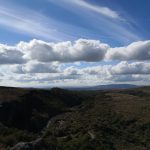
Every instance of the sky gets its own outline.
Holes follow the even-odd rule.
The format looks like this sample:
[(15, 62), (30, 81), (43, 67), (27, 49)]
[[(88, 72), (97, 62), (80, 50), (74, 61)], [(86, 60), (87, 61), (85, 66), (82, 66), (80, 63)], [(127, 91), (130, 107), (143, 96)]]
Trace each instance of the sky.
[(36, 87), (77, 86), (90, 86), (106, 84), (125, 84), (150, 85), (150, 16), (150, 0), (75, 0), (20, 0), (0, 0), (0, 85), (3, 86)]

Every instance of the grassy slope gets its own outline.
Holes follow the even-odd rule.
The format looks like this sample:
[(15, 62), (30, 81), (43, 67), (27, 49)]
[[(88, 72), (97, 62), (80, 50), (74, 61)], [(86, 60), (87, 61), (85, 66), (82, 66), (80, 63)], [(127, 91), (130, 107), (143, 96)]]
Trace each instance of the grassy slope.
[[(128, 90), (114, 91), (101, 93), (97, 93), (90, 102), (83, 104), (82, 107), (75, 109), (75, 111), (67, 113), (55, 118), (53, 122), (49, 125), (49, 129), (44, 137), (44, 141), (46, 141), (49, 146), (53, 145), (52, 149), (56, 149), (56, 144), (58, 149), (65, 149), (78, 150), (76, 149), (85, 150), (90, 149), (105, 150), (111, 150), (115, 149), (120, 150), (140, 150), (144, 149), (146, 150), (150, 148), (150, 88), (141, 88), (143, 89)], [(53, 140), (53, 142), (49, 142)]]
[[(26, 116), (26, 112), (30, 112), (29, 117), (26, 121), (26, 126), (20, 126), (21, 119), (17, 124), (13, 124), (14, 119), (16, 121), (15, 114), (14, 116), (9, 112), (7, 117), (10, 117), (10, 122), (4, 121), (1, 114), (0, 120), (5, 126), (0, 126), (0, 149), (14, 145), (18, 142), (23, 141), (31, 141), (39, 137), (42, 137), (38, 144), (30, 145), (32, 149), (39, 149), (43, 148), (48, 149), (54, 149), (83, 150), (91, 149), (104, 150), (121, 150), (146, 150), (150, 148), (149, 142), (150, 140), (150, 87), (145, 87), (141, 88), (128, 90), (100, 91), (84, 92), (74, 92), (58, 89), (54, 89), (49, 91), (33, 90), (9, 89), (9, 92), (0, 90), (0, 99), (3, 103), (12, 104), (10, 108), (16, 109), (22, 105), (24, 109), (29, 111), (22, 111), (19, 120), (22, 116)], [(49, 124), (42, 135), (39, 131), (47, 124), (46, 123), (50, 118)], [(6, 92), (10, 94), (6, 94), (6, 97), (10, 97), (5, 99), (5, 94), (1, 94)], [(12, 95), (13, 91), (15, 95)], [(8, 129), (6, 125), (10, 127)]]

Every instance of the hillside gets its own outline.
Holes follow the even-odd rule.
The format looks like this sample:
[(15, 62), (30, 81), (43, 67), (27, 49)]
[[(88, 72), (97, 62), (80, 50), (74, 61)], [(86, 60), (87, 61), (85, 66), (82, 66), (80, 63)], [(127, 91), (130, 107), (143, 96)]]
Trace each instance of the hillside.
[(106, 85), (100, 85), (96, 86), (82, 87), (69, 87), (64, 89), (74, 90), (78, 91), (80, 90), (84, 91), (82, 90), (105, 90), (120, 89), (126, 89), (133, 88), (137, 88), (140, 86), (129, 84), (110, 84)]
[(150, 87), (145, 87), (133, 89), (129, 89), (94, 91), (71, 91), (55, 88), (51, 90), (22, 89), (14, 88), (8, 88), (0, 87), (0, 94), (0, 149), (3, 150), (7, 149), (16, 150), (51, 150), (55, 149), (60, 150), (145, 150), (150, 149)]

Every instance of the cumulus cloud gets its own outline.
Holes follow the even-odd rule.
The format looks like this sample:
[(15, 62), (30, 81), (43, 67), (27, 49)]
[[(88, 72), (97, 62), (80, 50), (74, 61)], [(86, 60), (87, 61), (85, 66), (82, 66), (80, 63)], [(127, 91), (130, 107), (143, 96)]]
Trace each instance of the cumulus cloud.
[(150, 74), (150, 62), (139, 62), (129, 63), (126, 61), (122, 61), (124, 62), (121, 62), (115, 66), (114, 67), (113, 66), (111, 70), (112, 74)]
[(59, 65), (56, 63), (46, 63), (32, 62), (32, 61), (28, 63), (23, 65), (15, 65), (11, 67), (12, 71), (12, 72), (20, 74), (31, 73), (58, 73), (60, 69), (59, 70)]
[(150, 75), (135, 75), (129, 74), (131, 75), (118, 75), (120, 76), (116, 75), (112, 75), (109, 79), (109, 80), (113, 80), (115, 82), (128, 82), (128, 83), (132, 82), (135, 83), (133, 82), (138, 83), (145, 84), (149, 84), (150, 80)]
[(65, 62), (75, 62), (79, 61), (92, 62), (97, 62), (105, 59), (106, 60), (137, 60), (141, 61), (146, 60), (150, 60), (150, 41), (144, 41), (134, 42), (131, 44), (127, 46), (114, 48), (109, 46), (108, 44), (103, 43), (98, 40), (79, 39), (78, 41), (72, 42), (71, 41), (55, 43), (48, 43), (43, 41), (37, 40), (33, 40), (28, 43), (26, 42), (20, 42), (17, 47), (23, 51), (25, 53), (24, 58), (44, 62), (50, 62), (54, 61)]
[(21, 42), (19, 43), (15, 46), (9, 46), (1, 44), (0, 47), (0, 64), (21, 64), (26, 62), (24, 61), (38, 61), (43, 63), (47, 63), (57, 61), (62, 63), (75, 62), (82, 62), (80, 61), (89, 62), (99, 62), (103, 60), (122, 60), (129, 61), (127, 60), (141, 61), (150, 60), (150, 41), (144, 41), (134, 42), (131, 44), (125, 47), (119, 47), (113, 48), (108, 45), (97, 40), (79, 39), (73, 42), (70, 41), (54, 43), (50, 43), (43, 41), (34, 39), (29, 42)]
[(99, 75), (103, 75), (107, 76), (105, 75), (109, 74), (109, 69), (110, 71), (111, 67), (110, 65), (105, 65), (103, 66), (97, 66), (89, 67), (79, 68), (73, 67), (69, 67), (64, 70), (64, 73), (70, 75), (81, 75), (85, 77), (85, 76), (89, 75), (90, 76)]
[(123, 61), (121, 62), (116, 65), (106, 65), (100, 66), (102, 65), (90, 67), (79, 68), (73, 67), (69, 67), (63, 71), (68, 74), (80, 74), (85, 75), (87, 74), (92, 76), (95, 75), (104, 75), (104, 76), (112, 74), (110, 75), (128, 75), (132, 74), (134, 75), (138, 74), (145, 75), (150, 74), (150, 62), (136, 62), (130, 63), (126, 61)]
[(123, 47), (110, 48), (107, 52), (106, 56), (105, 57), (106, 59), (113, 60), (139, 60), (141, 61), (146, 60), (150, 60), (150, 40), (146, 41), (142, 41), (134, 42), (131, 44), (127, 46)]
[[(4, 80), (2, 81), (11, 81), (13, 80), (17, 82), (60, 82), (64, 83), (67, 81), (73, 82), (74, 79), (79, 85), (81, 82), (85, 84), (90, 83), (94, 83), (115, 82), (127, 82), (131, 81), (135, 82), (139, 82), (141, 81), (146, 83), (146, 81), (150, 83), (149, 77), (150, 75), (150, 41), (143, 41), (135, 42), (125, 47), (112, 48), (107, 44), (101, 42), (97, 40), (80, 39), (73, 42), (69, 41), (65, 42), (51, 43), (39, 40), (32, 40), (29, 42), (21, 42), (14, 46), (11, 46), (0, 44), (0, 65), (1, 63), (0, 72), (4, 76), (0, 75)], [(119, 64), (114, 64), (113, 60), (119, 60)], [(7, 80), (7, 76), (9, 77)]]
[(6, 45), (0, 44), (0, 64), (20, 64), (25, 63), (25, 59), (23, 59), (23, 55), (25, 55), (15, 47), (11, 47)]
[[(18, 73), (14, 75), (9, 75), (7, 78), (6, 74), (3, 78), (6, 81), (14, 81), (18, 83), (31, 84), (29, 83), (36, 84), (34, 83), (50, 85), (50, 83), (53, 84), (57, 83), (57, 85), (63, 85), (61, 86), (72, 85), (72, 86), (76, 85), (80, 86), (81, 85), (92, 85), (101, 84), (121, 82), (133, 83), (142, 84), (149, 84), (150, 82), (150, 73), (147, 72), (149, 71), (140, 71), (141, 70), (135, 72), (135, 68), (132, 66), (140, 65), (142, 64), (142, 67), (149, 65), (149, 62), (145, 62), (145, 64), (141, 62), (128, 63), (126, 62), (122, 62), (116, 65), (106, 65), (100, 66), (102, 65), (90, 67), (83, 67), (79, 66), (73, 67), (60, 68), (59, 72), (54, 73), (46, 71), (44, 73), (41, 71), (35, 71), (29, 70), (22, 73)], [(128, 69), (124, 69), (125, 63), (127, 67), (128, 66), (131, 66), (131, 68), (129, 67)], [(149, 66), (147, 69), (145, 68), (147, 70), (148, 68), (149, 70)]]
[[(78, 82), (80, 78), (81, 77), (77, 76), (74, 75), (61, 73), (57, 74), (49, 74), (51, 73), (41, 74), (40, 73), (33, 76), (28, 75), (30, 74), (22, 74), (18, 76), (14, 77), (13, 76), (13, 80), (17, 81), (18, 82), (41, 82), (39, 83), (46, 82), (58, 82), (56, 81), (63, 82), (65, 81), (76, 80), (77, 78)], [(12, 78), (11, 79), (12, 81)]]
[(92, 62), (99, 61), (103, 60), (104, 57), (106, 52), (109, 47), (107, 44), (101, 43), (101, 42), (97, 40), (92, 40), (80, 39), (74, 42), (66, 41), (68, 42), (52, 43), (48, 43), (43, 41), (37, 40), (33, 40), (28, 43), (24, 42), (20, 42), (18, 45), (19, 49), (21, 49), (25, 54), (24, 58), (29, 59), (35, 60), (43, 62), (50, 62), (55, 61), (66, 62), (70, 62), (83, 61)]

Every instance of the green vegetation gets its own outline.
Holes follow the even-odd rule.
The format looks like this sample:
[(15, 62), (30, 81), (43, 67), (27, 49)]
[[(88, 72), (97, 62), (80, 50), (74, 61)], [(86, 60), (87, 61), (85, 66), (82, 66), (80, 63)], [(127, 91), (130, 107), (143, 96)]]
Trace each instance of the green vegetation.
[(60, 150), (146, 150), (150, 149), (150, 87), (144, 87), (142, 88), (123, 90), (101, 91), (69, 91), (56, 88), (49, 90), (35, 90), (31, 89), (20, 92), (18, 96), (12, 100), (3, 101), (2, 106), (0, 109), (0, 122), (2, 123), (0, 126), (0, 149), (7, 149), (16, 145), (13, 150), (18, 150), (16, 144), (20, 142), (26, 142), (20, 149), (24, 150), (29, 148), (34, 150), (51, 150), (55, 149)]

